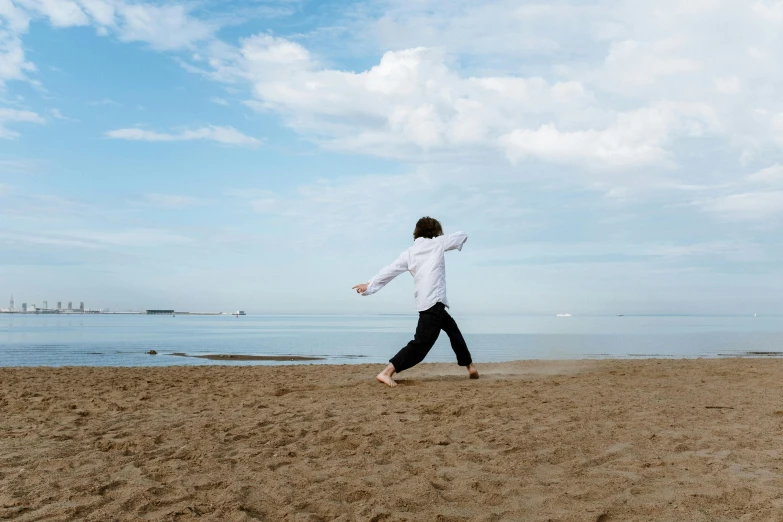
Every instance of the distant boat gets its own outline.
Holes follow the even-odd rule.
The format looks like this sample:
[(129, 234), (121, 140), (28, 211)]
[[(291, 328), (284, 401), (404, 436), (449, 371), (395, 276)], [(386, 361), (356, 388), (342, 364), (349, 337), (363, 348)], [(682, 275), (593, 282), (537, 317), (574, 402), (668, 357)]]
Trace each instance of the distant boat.
[(622, 317), (625, 315), (623, 314), (617, 314), (618, 317)]
[(560, 317), (571, 317), (571, 314), (569, 313), (565, 313), (567, 314), (558, 314), (555, 316)]
[(237, 311), (232, 315), (235, 315), (237, 317), (246, 315), (245, 311)]

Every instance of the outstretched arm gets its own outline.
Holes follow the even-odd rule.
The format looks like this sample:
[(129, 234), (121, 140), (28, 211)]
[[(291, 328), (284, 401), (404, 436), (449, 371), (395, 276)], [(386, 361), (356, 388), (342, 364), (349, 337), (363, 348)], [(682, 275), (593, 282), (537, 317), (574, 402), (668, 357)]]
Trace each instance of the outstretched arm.
[(366, 296), (372, 295), (378, 291), (398, 275), (408, 271), (408, 252), (405, 251), (391, 264), (383, 269), (367, 283), (354, 286), (353, 288), (356, 292)]
[(462, 247), (467, 240), (468, 236), (465, 232), (457, 232), (443, 236), (444, 246), (444, 250), (447, 251), (456, 249), (461, 251)]

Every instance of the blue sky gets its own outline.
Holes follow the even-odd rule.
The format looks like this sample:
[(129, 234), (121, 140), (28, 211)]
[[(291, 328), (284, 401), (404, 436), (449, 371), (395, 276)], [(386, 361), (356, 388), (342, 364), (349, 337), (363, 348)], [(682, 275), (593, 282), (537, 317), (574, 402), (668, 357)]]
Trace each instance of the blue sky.
[(778, 59), (783, 31), (783, 2), (699, 0), (685, 3), (665, 0), (648, 5), (620, 1), (494, 2), (429, 0), (345, 2), (255, 1), (8, 0), (0, 3), (0, 290), (22, 302), (84, 301), (91, 307), (326, 313), (412, 312), (412, 283), (404, 276), (370, 299), (350, 293), (410, 244), (413, 225), (422, 214), (439, 217), (447, 230), (465, 230), (471, 235), (465, 249), (448, 259), (450, 301), (456, 313), (782, 313), (783, 133), (783, 67)]

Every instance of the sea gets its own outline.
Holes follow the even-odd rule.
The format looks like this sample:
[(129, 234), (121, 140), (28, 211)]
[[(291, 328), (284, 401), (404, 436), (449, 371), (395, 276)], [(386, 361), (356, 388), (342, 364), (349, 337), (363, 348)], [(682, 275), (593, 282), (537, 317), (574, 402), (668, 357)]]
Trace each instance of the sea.
[[(239, 316), (71, 314), (49, 315), (0, 314), (0, 366), (135, 366), (321, 364), (384, 363), (411, 339), (417, 323), (417, 315), (253, 315)], [(783, 316), (751, 316), (649, 315), (556, 317), (552, 315), (464, 316), (455, 315), (476, 363), (531, 359), (675, 358), (720, 357), (783, 357)], [(253, 361), (207, 360), (196, 355), (222, 355), (299, 356), (319, 358), (311, 361)], [(426, 362), (455, 362), (446, 334), (442, 334), (427, 357)]]

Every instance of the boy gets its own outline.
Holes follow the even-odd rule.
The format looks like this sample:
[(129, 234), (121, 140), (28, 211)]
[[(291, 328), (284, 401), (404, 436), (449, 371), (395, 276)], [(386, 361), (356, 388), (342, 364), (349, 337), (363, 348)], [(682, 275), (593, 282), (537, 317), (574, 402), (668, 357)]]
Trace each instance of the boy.
[(395, 372), (399, 373), (414, 366), (423, 360), (436, 341), (441, 329), (447, 333), (459, 365), (467, 367), (471, 379), (477, 379), (479, 374), (472, 362), (471, 355), (454, 319), (447, 312), (448, 303), (446, 297), (445, 266), (444, 252), (456, 249), (461, 250), (468, 237), (463, 231), (444, 236), (440, 222), (430, 217), (423, 217), (417, 222), (414, 232), (414, 244), (400, 255), (392, 264), (383, 269), (367, 283), (354, 286), (354, 290), (364, 296), (373, 295), (399, 274), (408, 271), (413, 275), (415, 288), (414, 297), (419, 316), (415, 337), (391, 359), (389, 365), (375, 377), (380, 382), (392, 387), (398, 386), (392, 377)]

